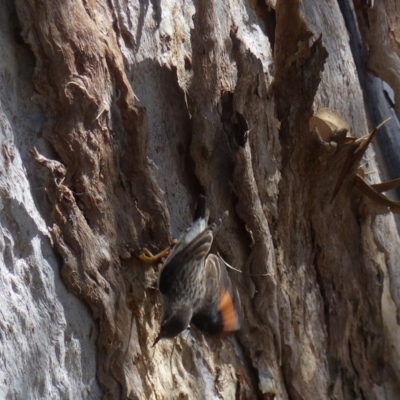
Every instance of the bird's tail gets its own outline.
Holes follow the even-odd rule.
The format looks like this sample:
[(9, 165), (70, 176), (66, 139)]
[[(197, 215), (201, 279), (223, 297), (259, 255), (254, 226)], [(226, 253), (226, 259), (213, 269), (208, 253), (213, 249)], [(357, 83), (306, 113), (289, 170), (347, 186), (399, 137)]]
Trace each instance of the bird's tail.
[(195, 222), (199, 219), (206, 219), (206, 213), (209, 213), (206, 206), (206, 199), (204, 195), (200, 195), (198, 199), (196, 208), (193, 219), (193, 222)]
[(192, 224), (182, 236), (180, 240), (182, 245), (187, 244), (190, 242), (198, 235), (206, 229), (208, 224), (209, 210), (206, 204), (206, 198), (204, 195), (200, 195), (198, 199), (196, 209), (194, 215)]
[(223, 222), (229, 213), (227, 211), (222, 215), (220, 219), (208, 227), (209, 210), (206, 205), (206, 199), (204, 195), (200, 195), (197, 203), (196, 210), (194, 216), (192, 225), (188, 229), (182, 236), (180, 240), (180, 246), (176, 246), (176, 250), (180, 249), (182, 245), (186, 245), (189, 243), (201, 233), (207, 229), (208, 230), (213, 232), (213, 237), (216, 234)]

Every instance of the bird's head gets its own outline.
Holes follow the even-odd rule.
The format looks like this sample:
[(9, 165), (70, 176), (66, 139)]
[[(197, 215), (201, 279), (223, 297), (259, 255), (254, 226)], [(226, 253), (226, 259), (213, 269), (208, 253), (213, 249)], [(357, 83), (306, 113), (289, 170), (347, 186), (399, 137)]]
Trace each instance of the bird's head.
[(164, 312), (161, 324), (160, 331), (153, 345), (154, 347), (162, 338), (172, 338), (178, 335), (186, 329), (188, 328), (192, 315), (191, 309), (186, 308), (181, 308), (177, 309), (169, 310), (166, 312)]

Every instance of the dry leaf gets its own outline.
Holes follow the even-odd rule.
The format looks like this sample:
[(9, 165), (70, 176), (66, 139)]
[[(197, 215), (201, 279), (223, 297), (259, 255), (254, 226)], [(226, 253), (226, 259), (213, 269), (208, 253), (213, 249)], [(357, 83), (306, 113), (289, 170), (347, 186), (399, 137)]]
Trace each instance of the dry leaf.
[(381, 206), (386, 207), (391, 211), (395, 213), (400, 213), (400, 202), (391, 200), (377, 191), (366, 182), (359, 176), (357, 175), (355, 179), (355, 185), (359, 190), (376, 204)]
[(350, 131), (350, 127), (340, 114), (336, 111), (328, 108), (323, 108), (314, 114), (310, 119), (309, 124), (310, 130), (316, 129), (319, 134), (324, 141), (328, 142), (332, 140), (335, 135), (335, 131)]

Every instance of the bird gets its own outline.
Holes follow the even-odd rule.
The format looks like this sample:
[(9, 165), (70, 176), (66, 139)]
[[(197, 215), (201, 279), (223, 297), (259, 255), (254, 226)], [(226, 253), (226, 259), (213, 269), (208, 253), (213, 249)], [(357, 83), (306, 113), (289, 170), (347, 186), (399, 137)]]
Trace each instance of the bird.
[(192, 325), (206, 335), (224, 337), (240, 328), (242, 321), (242, 312), (240, 300), (237, 288), (233, 285), (226, 269), (226, 265), (220, 256), (210, 253), (212, 242), (228, 213), (227, 210), (218, 221), (208, 226), (209, 209), (207, 209), (205, 196), (199, 196), (192, 224), (169, 253), (160, 272), (158, 286), (162, 296), (163, 313), (159, 333), (153, 345), (157, 344), (161, 339), (175, 337)]

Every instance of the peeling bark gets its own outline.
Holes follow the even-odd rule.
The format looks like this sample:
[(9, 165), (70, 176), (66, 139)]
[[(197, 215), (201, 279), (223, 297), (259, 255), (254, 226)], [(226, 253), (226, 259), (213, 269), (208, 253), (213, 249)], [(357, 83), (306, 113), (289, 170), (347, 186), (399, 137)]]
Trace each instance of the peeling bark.
[[(29, 46), (35, 59), (33, 100), (42, 108), (42, 136), (21, 147), (33, 156), (29, 162), (45, 182), (48, 205), (42, 212), (49, 227), (42, 226), (62, 260), (61, 275), (66, 288), (89, 307), (96, 325), (96, 377), (105, 398), (156, 399), (172, 398), (277, 399), (391, 399), (399, 390), (399, 280), (396, 266), (400, 258), (398, 233), (391, 214), (381, 215), (356, 188), (358, 165), (377, 170), (374, 152), (361, 137), (368, 133), (368, 102), (364, 100), (339, 3), (352, 13), (349, 1), (322, 3), (309, 0), (160, 2), (158, 1), (15, 1), (23, 39)], [(240, 332), (225, 340), (204, 337), (193, 328), (173, 341), (161, 341), (154, 349), (150, 347), (157, 333), (160, 315), (160, 297), (155, 289), (159, 266), (145, 266), (137, 257), (144, 246), (155, 252), (169, 245), (189, 224), (197, 195), (206, 194), (212, 219), (229, 209), (229, 217), (216, 238), (213, 250), (242, 272), (228, 271), (240, 292), (246, 320)], [(394, 2), (381, 2), (367, 12), (361, 2), (353, 1), (362, 37), (369, 48), (368, 68), (392, 85), (397, 97), (396, 59), (398, 53)], [(324, 106), (338, 110), (352, 130), (354, 138), (338, 138), (335, 143), (326, 142), (308, 128), (312, 114)], [(13, 164), (13, 149), (3, 139), (2, 168)], [(386, 61), (391, 63), (391, 72), (381, 67)], [(366, 179), (370, 186), (377, 182), (375, 177)], [(31, 176), (31, 187), (40, 178)], [(377, 29), (379, 40), (370, 29)]]

